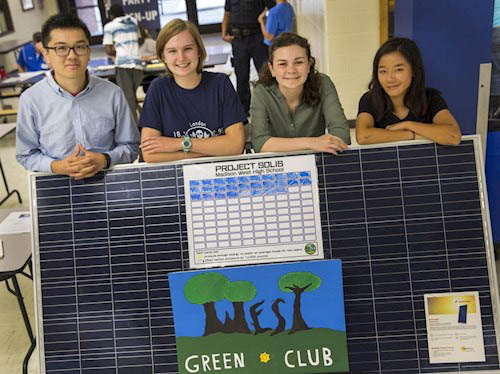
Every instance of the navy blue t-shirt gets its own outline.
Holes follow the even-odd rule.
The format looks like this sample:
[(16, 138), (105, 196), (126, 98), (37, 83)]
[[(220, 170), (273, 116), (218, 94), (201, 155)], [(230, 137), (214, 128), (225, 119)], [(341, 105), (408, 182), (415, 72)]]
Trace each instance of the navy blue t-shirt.
[(164, 77), (155, 79), (149, 87), (141, 113), (138, 127), (146, 127), (155, 129), (161, 132), (163, 136), (172, 137), (182, 137), (186, 135), (192, 138), (206, 138), (224, 134), (227, 127), (236, 123), (246, 121), (246, 117), (237, 95), (227, 75), (220, 73), (202, 72), (202, 78), (200, 84), (195, 88), (190, 90), (182, 88), (176, 84), (174, 78)]

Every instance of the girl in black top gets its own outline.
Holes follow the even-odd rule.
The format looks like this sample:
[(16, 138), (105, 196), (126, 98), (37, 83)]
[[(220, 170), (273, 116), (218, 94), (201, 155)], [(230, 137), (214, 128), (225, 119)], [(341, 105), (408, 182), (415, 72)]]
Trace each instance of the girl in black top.
[(359, 103), (359, 109), (356, 121), (356, 136), (358, 144), (369, 144), (425, 138), (444, 145), (456, 145), (460, 143), (461, 137), (460, 129), (456, 121), (448, 109), (446, 103), (438, 91), (424, 86), (425, 78), (423, 63), (421, 55), (417, 46), (412, 40), (405, 38), (392, 38), (383, 44), (377, 52), (374, 59), (372, 80), (369, 86), (369, 91), (362, 96)]

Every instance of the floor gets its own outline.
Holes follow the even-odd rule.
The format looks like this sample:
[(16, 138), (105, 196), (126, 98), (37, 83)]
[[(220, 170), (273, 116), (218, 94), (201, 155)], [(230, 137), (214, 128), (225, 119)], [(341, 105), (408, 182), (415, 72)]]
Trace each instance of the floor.
[[(0, 283), (0, 374), (17, 374), (22, 372), (22, 364), (24, 356), (29, 346), (29, 341), (19, 309), (16, 298), (7, 291), (4, 285)], [(15, 161), (15, 133), (11, 132), (0, 140), (0, 157), (10, 189), (17, 189), (21, 194), (24, 204), (19, 204), (13, 195), (1, 208), (24, 208), (29, 209), (29, 198), (28, 173)], [(24, 299), (33, 328), (34, 324), (33, 286), (31, 280), (21, 276), (19, 280)], [(208, 53), (230, 53), (230, 44), (221, 44), (219, 35), (214, 35), (205, 39)], [(35, 350), (29, 364), (29, 373), (39, 373), (38, 356), (38, 350)], [(229, 61), (226, 65), (219, 66), (214, 69), (231, 73), (232, 68)], [(16, 99), (9, 99), (6, 103), (17, 107)], [(251, 79), (256, 79), (257, 75), (253, 67)], [(3, 186), (0, 186), (0, 199), (4, 193)], [(500, 269), (499, 262), (496, 262), (497, 273)], [(234, 74), (230, 75), (234, 84)], [(16, 118), (10, 118), (12, 122)]]

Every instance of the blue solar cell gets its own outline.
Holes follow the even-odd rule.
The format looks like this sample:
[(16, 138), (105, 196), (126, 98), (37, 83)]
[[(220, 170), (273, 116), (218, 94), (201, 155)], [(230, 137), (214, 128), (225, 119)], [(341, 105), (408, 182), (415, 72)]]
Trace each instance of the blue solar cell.
[(263, 195), (264, 192), (263, 191), (261, 188), (251, 189), (252, 196), (259, 196)]
[(279, 194), (284, 194), (288, 193), (288, 188), (287, 188), (284, 186), (276, 186), (276, 193)]
[(264, 181), (263, 183), (263, 187), (266, 188), (273, 188), (275, 187), (275, 183), (273, 182), (268, 181)]

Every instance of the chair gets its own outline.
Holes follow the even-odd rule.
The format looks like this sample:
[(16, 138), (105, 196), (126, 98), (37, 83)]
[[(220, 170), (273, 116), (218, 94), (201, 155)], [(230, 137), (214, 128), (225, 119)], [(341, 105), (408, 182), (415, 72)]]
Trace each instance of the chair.
[[(4, 234), (0, 235), (4, 251), (3, 255), (0, 259), (0, 282), (5, 281), (8, 292), (16, 296), (30, 342), (30, 346), (23, 360), (23, 374), (27, 374), (29, 360), (36, 346), (36, 341), (30, 323), (17, 277), (20, 274), (33, 280), (33, 272), (31, 262), (31, 242), (29, 233), (22, 233), (18, 234)], [(14, 211), (13, 209), (0, 210), (0, 223), (10, 213)], [(29, 274), (26, 272), (26, 268), (29, 268)]]
[[(0, 272), (0, 282), (5, 280), (6, 284), (7, 290), (17, 298), (20, 310), (23, 317), (24, 322), (27, 332), (29, 338), (31, 343), (30, 347), (23, 361), (23, 374), (28, 374), (28, 366), (29, 360), (36, 346), (36, 340), (33, 334), (21, 291), (18, 283), (17, 276), (18, 274), (22, 274), (32, 280), (31, 255), (25, 263), (24, 263), (22, 267), (12, 271)], [(24, 271), (28, 265), (31, 274), (24, 273)], [(13, 290), (9, 284), (9, 280), (11, 280), (13, 284)]]

